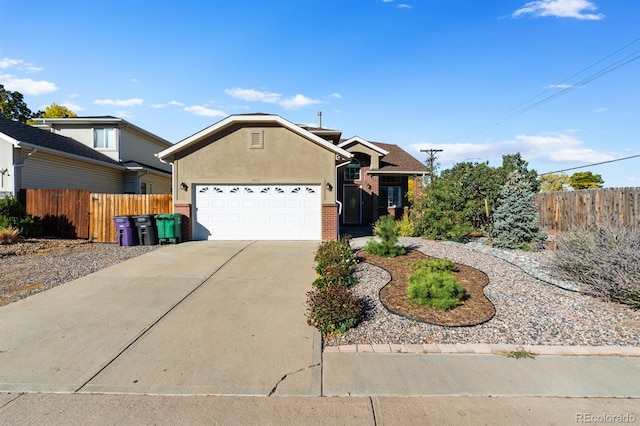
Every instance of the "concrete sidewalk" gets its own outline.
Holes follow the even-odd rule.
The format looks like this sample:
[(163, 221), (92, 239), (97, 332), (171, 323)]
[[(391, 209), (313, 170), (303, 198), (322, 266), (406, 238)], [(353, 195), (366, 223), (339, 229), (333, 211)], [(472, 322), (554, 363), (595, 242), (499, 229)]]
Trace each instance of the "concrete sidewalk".
[(13, 425), (168, 425), (185, 424), (194, 425), (209, 424), (232, 425), (404, 425), (556, 425), (588, 423), (640, 423), (640, 404), (635, 399), (586, 398), (486, 397), (421, 397), (409, 398), (369, 397), (333, 398), (177, 396), (55, 394), (0, 394), (0, 424)]

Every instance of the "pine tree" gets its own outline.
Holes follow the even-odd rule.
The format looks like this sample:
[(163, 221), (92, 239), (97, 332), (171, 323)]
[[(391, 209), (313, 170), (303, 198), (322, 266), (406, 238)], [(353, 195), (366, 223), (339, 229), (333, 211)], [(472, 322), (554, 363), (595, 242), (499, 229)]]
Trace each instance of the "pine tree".
[(528, 181), (525, 180), (520, 172), (516, 170), (510, 174), (500, 193), (499, 203), (493, 215), (493, 245), (498, 248), (519, 249), (526, 248), (531, 242), (543, 242), (546, 238), (546, 234), (539, 226), (539, 218)]

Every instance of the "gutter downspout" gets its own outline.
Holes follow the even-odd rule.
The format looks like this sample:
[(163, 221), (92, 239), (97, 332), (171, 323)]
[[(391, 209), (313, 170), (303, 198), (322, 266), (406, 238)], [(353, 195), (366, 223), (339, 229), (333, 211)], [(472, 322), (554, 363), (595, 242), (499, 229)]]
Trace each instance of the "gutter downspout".
[[(13, 192), (16, 197), (20, 190), (21, 189), (17, 187), (21, 185), (19, 185), (19, 181), (17, 178), (18, 173), (18, 168), (23, 167), (24, 167), (27, 160), (33, 155), (38, 152), (38, 148), (34, 147), (32, 151), (25, 157), (24, 157), (20, 163), (14, 164), (13, 179), (14, 180), (13, 184), (14, 188), (13, 187)], [(20, 182), (21, 180), (21, 175), (20, 177)]]

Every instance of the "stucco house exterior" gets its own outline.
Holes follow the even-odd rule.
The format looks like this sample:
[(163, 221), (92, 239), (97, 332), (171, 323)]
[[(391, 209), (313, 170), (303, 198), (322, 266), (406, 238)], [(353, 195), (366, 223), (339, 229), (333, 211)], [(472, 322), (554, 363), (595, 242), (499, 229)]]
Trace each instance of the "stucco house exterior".
[[(327, 128), (296, 125), (277, 115), (265, 114), (241, 114), (230, 116), (158, 153), (160, 159), (173, 164), (174, 211), (188, 216), (189, 237), (196, 240), (248, 240), (252, 239), (281, 240), (329, 240), (338, 238), (340, 225), (370, 225), (379, 215), (404, 210), (409, 177), (426, 173), (426, 167), (395, 145), (372, 143), (357, 137), (342, 141), (340, 131)], [(386, 198), (391, 193), (391, 202)]]
[(81, 118), (39, 119), (37, 127), (6, 119), (0, 117), (0, 197), (17, 196), (21, 189), (37, 188), (46, 189), (86, 189), (92, 192), (109, 193), (171, 193), (171, 166), (160, 161), (153, 155), (160, 150), (169, 147), (171, 143), (120, 119), (112, 117), (86, 117)]

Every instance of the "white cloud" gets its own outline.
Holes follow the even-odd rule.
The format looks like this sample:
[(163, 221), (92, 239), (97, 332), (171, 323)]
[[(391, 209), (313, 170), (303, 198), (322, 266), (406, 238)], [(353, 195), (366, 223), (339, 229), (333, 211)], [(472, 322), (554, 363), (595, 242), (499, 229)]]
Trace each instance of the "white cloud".
[(597, 113), (605, 112), (609, 110), (611, 108), (605, 107), (600, 107), (602, 108), (598, 108), (594, 111)]
[[(226, 89), (225, 93), (237, 99), (253, 102), (260, 102), (272, 104), (277, 104), (287, 109), (294, 109), (304, 107), (310, 105), (323, 103), (321, 100), (309, 98), (301, 94), (297, 94), (289, 99), (282, 99), (282, 95), (278, 93), (265, 91), (260, 91), (252, 89), (236, 88), (231, 89)], [(336, 92), (332, 97), (341, 97)]]
[(154, 108), (164, 108), (168, 106), (177, 106), (182, 107), (186, 104), (173, 100), (169, 102), (164, 104), (152, 104), (151, 107)]
[(332, 93), (329, 97), (337, 99), (342, 99), (342, 95), (341, 94), (336, 92), (337, 93)]
[(105, 105), (121, 107), (129, 107), (141, 105), (143, 104), (143, 100), (138, 98), (131, 98), (123, 100), (117, 99), (116, 100), (110, 99), (96, 99), (93, 103), (97, 105)]
[(193, 113), (194, 115), (210, 117), (225, 117), (229, 115), (222, 111), (218, 110), (211, 109), (207, 107), (200, 105), (195, 105), (193, 106), (185, 107), (184, 110), (185, 111)]
[(255, 102), (256, 101), (268, 103), (276, 103), (280, 100), (282, 95), (277, 93), (270, 92), (264, 91), (259, 91), (252, 89), (234, 88), (232, 89), (226, 89), (225, 92), (228, 95), (234, 98), (249, 101)]
[(67, 95), (69, 96), (67, 97), (73, 99), (79, 97), (79, 95), (74, 93), (74, 94)]
[(412, 6), (407, 4), (401, 3), (403, 4), (399, 4), (395, 7), (399, 8), (404, 9), (411, 9), (412, 7)]
[(54, 83), (42, 80), (35, 80), (23, 78), (18, 78), (13, 75), (5, 74), (0, 76), (0, 84), (3, 84), (6, 90), (17, 91), (25, 95), (40, 95), (50, 93), (59, 89)]
[(286, 109), (294, 109), (304, 107), (310, 105), (323, 103), (320, 100), (312, 99), (300, 94), (298, 94), (293, 97), (279, 102), (279, 105), (283, 106)]
[(423, 149), (443, 149), (438, 155), (438, 160), (442, 165), (468, 161), (489, 161), (495, 165), (501, 164), (501, 156), (520, 152), (524, 160), (529, 161), (560, 163), (592, 163), (611, 160), (617, 158), (613, 153), (591, 149), (584, 146), (584, 142), (576, 137), (573, 130), (568, 130), (562, 133), (543, 135), (517, 135), (511, 140), (481, 143), (482, 144), (460, 143), (442, 144), (426, 143), (414, 144), (410, 147), (417, 152)]
[(594, 3), (588, 0), (538, 0), (526, 3), (523, 7), (515, 11), (511, 16), (514, 18), (529, 14), (535, 17), (543, 17), (574, 18), (582, 20), (599, 20), (604, 18), (603, 14), (584, 13), (584, 11), (595, 11), (597, 8)]
[(0, 59), (0, 68), (9, 68), (17, 66), (23, 63), (23, 61), (21, 60), (14, 59), (8, 58), (4, 58)]
[(64, 106), (72, 111), (77, 113), (78, 112), (82, 111), (86, 108), (84, 108), (74, 103), (70, 102), (65, 102), (60, 105)]
[(553, 84), (547, 86), (547, 89), (566, 89), (574, 87), (573, 85), (567, 84)]
[(5, 57), (0, 59), (0, 67), (5, 69), (15, 67), (20, 70), (31, 72), (38, 72), (44, 69), (41, 67), (37, 67), (32, 64), (20, 59), (13, 59)]

